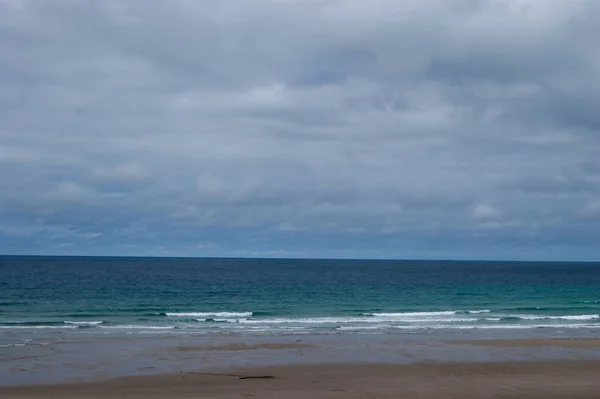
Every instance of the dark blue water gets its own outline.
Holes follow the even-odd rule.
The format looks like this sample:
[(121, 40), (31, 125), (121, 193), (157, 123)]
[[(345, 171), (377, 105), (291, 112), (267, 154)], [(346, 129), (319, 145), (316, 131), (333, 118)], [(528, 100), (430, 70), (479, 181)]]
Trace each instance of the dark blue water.
[(197, 331), (219, 334), (242, 334), (302, 332), (389, 332), (425, 329), (524, 329), (539, 328), (562, 329), (600, 329), (600, 263), (562, 263), (324, 260), (117, 258), (61, 257), (0, 257), (0, 331), (33, 330), (53, 330), (123, 332)]

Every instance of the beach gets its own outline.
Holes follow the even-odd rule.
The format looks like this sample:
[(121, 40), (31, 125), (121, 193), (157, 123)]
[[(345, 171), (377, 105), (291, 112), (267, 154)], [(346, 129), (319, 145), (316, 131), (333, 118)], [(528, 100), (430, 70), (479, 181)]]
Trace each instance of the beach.
[(394, 365), (370, 364), (327, 364), (238, 369), (223, 373), (183, 373), (153, 376), (127, 377), (98, 382), (44, 386), (33, 386), (0, 388), (0, 394), (4, 399), (91, 398), (313, 398), (562, 398), (597, 398), (600, 391), (600, 361), (567, 360), (541, 362), (487, 362), (483, 363)]
[[(173, 345), (173, 340), (153, 340), (145, 343), (146, 360), (140, 357), (140, 340), (112, 341), (112, 351), (103, 359), (92, 351), (85, 353), (71, 352), (71, 359), (86, 356), (88, 363), (66, 363), (55, 353), (44, 366), (43, 358), (0, 360), (0, 366), (13, 365), (0, 370), (4, 385), (0, 387), (0, 397), (9, 399), (26, 398), (251, 398), (487, 398), (492, 397), (537, 398), (596, 398), (600, 389), (600, 339), (584, 338), (477, 340), (410, 340), (372, 335), (360, 337), (346, 337), (339, 342), (332, 337), (306, 337), (302, 340), (278, 337), (263, 337), (260, 341), (244, 339), (204, 339), (204, 344), (193, 346), (188, 341)], [(392, 351), (397, 346), (406, 357), (385, 357), (385, 351)], [(374, 352), (368, 361), (358, 361), (356, 356), (367, 351)], [(52, 375), (51, 370), (58, 371), (53, 379), (45, 382), (35, 377)], [(137, 365), (128, 369), (119, 368), (118, 361)], [(139, 349), (124, 356), (123, 351), (126, 347)], [(87, 341), (87, 348), (92, 350), (94, 344)], [(379, 358), (388, 360), (384, 362), (373, 361)], [(21, 383), (16, 383), (19, 374), (22, 378)], [(111, 356), (115, 363), (106, 362)], [(103, 364), (108, 367), (94, 367)]]

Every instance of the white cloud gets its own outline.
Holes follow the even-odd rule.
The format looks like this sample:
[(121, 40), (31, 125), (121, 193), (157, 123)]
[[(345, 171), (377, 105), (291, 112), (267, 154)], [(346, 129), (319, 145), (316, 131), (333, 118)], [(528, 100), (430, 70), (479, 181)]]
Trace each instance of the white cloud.
[(55, 200), (58, 202), (78, 202), (86, 200), (93, 199), (95, 192), (91, 189), (80, 184), (72, 181), (62, 181), (64, 182), (59, 182), (53, 190), (51, 190), (47, 197), (49, 199)]
[(596, 200), (597, 201), (592, 201), (586, 204), (581, 213), (581, 214), (584, 218), (595, 219), (599, 219), (600, 217), (600, 201)]
[[(0, 113), (0, 216), (18, 229), (47, 224), (103, 233), (100, 240), (133, 228), (160, 229), (167, 241), (198, 233), (197, 226), (226, 229), (219, 246), (246, 227), (264, 234), (316, 235), (337, 232), (351, 236), (382, 234), (391, 239), (414, 231), (437, 243), (471, 236), (472, 229), (489, 229), (488, 234), (547, 234), (546, 241), (565, 236), (564, 231), (596, 231), (584, 218), (568, 217), (579, 204), (595, 202), (600, 181), (600, 118), (600, 53), (596, 48), (600, 5), (595, 0), (562, 1), (504, 0), (400, 1), (324, 0), (221, 2), (114, 0), (80, 2), (60, 0), (49, 2), (23, 1), (0, 2)], [(554, 222), (543, 231), (530, 227), (549, 220)], [(135, 248), (155, 245), (147, 240)]]
[(130, 161), (130, 162), (114, 165), (100, 165), (92, 169), (91, 174), (90, 174), (92, 178), (100, 180), (121, 181), (136, 181), (150, 178), (149, 173), (144, 166), (136, 162)]
[(500, 218), (501, 214), (499, 210), (495, 207), (491, 205), (487, 204), (480, 204), (475, 206), (472, 212), (472, 217), (477, 221), (485, 222), (492, 221), (496, 219)]

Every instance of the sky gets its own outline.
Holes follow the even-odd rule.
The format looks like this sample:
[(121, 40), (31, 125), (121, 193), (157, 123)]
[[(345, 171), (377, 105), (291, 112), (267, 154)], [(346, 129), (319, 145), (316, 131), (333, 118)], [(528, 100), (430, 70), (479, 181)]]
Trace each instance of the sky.
[(249, 257), (565, 260), (600, 260), (600, 46), (600, 2), (593, 0), (91, 0), (0, 0), (0, 254)]

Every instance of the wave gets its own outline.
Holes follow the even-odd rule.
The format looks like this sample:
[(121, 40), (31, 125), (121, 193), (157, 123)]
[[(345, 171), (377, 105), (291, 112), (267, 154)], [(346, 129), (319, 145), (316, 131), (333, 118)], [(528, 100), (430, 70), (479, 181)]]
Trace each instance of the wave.
[(57, 325), (14, 325), (10, 326), (4, 325), (0, 325), (0, 329), (76, 329), (80, 326)]
[(363, 315), (367, 316), (386, 317), (420, 317), (437, 316), (452, 315), (456, 314), (455, 311), (441, 311), (437, 312), (412, 312), (390, 313), (364, 313)]
[(203, 319), (194, 319), (195, 321), (202, 322), (206, 322), (225, 323), (235, 323), (242, 322), (248, 320), (247, 318), (234, 319), (224, 318), (207, 318)]
[(24, 341), (19, 343), (5, 344), (0, 344), (0, 348), (18, 347), (22, 347), (26, 346), (29, 341), (31, 341), (31, 339), (25, 339), (27, 340), (22, 340)]
[[(108, 317), (103, 320), (98, 316), (82, 319), (84, 313), (77, 313), (71, 317), (53, 315), (47, 321), (42, 314), (39, 321), (19, 320), (0, 322), (0, 329), (91, 329), (114, 333), (127, 333), (178, 330), (175, 332), (220, 333), (238, 333), (269, 332), (274, 334), (291, 332), (324, 333), (360, 331), (387, 332), (395, 330), (453, 330), (476, 329), (585, 328), (600, 329), (600, 316), (592, 305), (585, 311), (574, 312), (559, 308), (548, 308), (562, 310), (544, 311), (540, 308), (522, 307), (508, 311), (504, 309), (477, 309), (477, 306), (471, 306), (475, 309), (453, 310), (389, 312), (382, 308), (358, 309), (327, 315), (286, 314), (281, 312), (231, 312), (227, 311), (185, 312), (171, 312), (151, 313), (152, 317), (136, 318), (136, 315), (123, 315), (119, 318)], [(535, 309), (526, 312), (522, 309)]]
[(252, 315), (256, 317), (272, 316), (273, 315), (277, 313), (266, 311), (255, 311), (251, 313), (253, 314)]
[(498, 321), (511, 322), (517, 322), (522, 320), (524, 320), (517, 316), (505, 316), (499, 318)]
[(480, 314), (491, 313), (491, 310), (487, 309), (483, 309), (485, 310), (476, 310), (458, 311), (455, 313), (459, 314)]
[(447, 325), (425, 326), (391, 326), (391, 328), (396, 329), (418, 330), (427, 329), (435, 330), (436, 329), (459, 330), (475, 330), (498, 329), (539, 329), (545, 328), (576, 329), (586, 328), (591, 329), (596, 329), (600, 328), (600, 324), (575, 324), (567, 325), (545, 324), (534, 324), (532, 325), (516, 324), (514, 325)]
[(71, 314), (67, 314), (62, 317), (73, 318), (90, 318), (106, 316), (108, 315), (105, 313), (75, 313)]
[(28, 302), (22, 301), (0, 301), (0, 306), (9, 306), (24, 305), (28, 305)]
[(336, 328), (336, 330), (343, 331), (365, 331), (380, 330), (388, 328), (390, 328), (390, 326), (386, 325), (379, 325), (377, 326), (340, 326)]
[(428, 317), (441, 316), (458, 315), (479, 314), (490, 313), (492, 310), (485, 309), (483, 310), (459, 310), (445, 311), (423, 312), (411, 312), (389, 313), (365, 313), (363, 314), (369, 316), (386, 317)]
[[(424, 325), (394, 325), (380, 324), (378, 325), (345, 325), (321, 326), (322, 330), (336, 331), (341, 332), (358, 332), (362, 331), (366, 332), (370, 331), (375, 332), (389, 332), (395, 330), (429, 331), (440, 330), (509, 330), (554, 329), (558, 328), (563, 329), (600, 329), (600, 324), (574, 324), (570, 325), (540, 324), (486, 325), (476, 325), (472, 324), (468, 325), (444, 324)], [(259, 326), (248, 326), (244, 327), (243, 331), (256, 332), (280, 332), (291, 331), (295, 332), (304, 331), (317, 331), (313, 328), (308, 328), (305, 326), (298, 327), (258, 325)], [(235, 327), (237, 331), (241, 327)]]
[(330, 324), (355, 323), (368, 323), (374, 321), (366, 317), (316, 317), (312, 318), (281, 318), (259, 319), (251, 319), (239, 320), (239, 324), (309, 324), (313, 325), (320, 324)]
[(249, 317), (253, 315), (253, 312), (183, 312), (179, 313), (166, 312), (162, 313), (155, 314), (157, 315), (162, 315), (174, 317), (189, 317), (208, 318), (219, 317), (226, 318), (245, 317)]
[(6, 322), (0, 322), (0, 326), (18, 326), (29, 327), (27, 326), (33, 327), (37, 326), (42, 327), (47, 326), (45, 327), (54, 326), (60, 326), (65, 324), (61, 321), (8, 321)]
[(516, 321), (521, 320), (570, 320), (574, 321), (579, 320), (600, 320), (600, 315), (569, 315), (561, 316), (539, 315), (521, 315), (507, 316), (502, 318), (501, 320), (512, 320)]
[(313, 318), (282, 318), (260, 319), (238, 319), (233, 321), (242, 324), (307, 324), (311, 325), (328, 324), (339, 324), (358, 323), (365, 324), (388, 323), (394, 322), (407, 323), (457, 322), (471, 322), (475, 319), (463, 318), (430, 318), (425, 320), (421, 319), (394, 319), (387, 317), (317, 317)]
[(0, 326), (5, 326), (9, 327), (12, 326), (35, 327), (48, 327), (52, 326), (59, 327), (66, 325), (82, 326), (89, 325), (89, 326), (98, 325), (103, 323), (103, 321), (16, 321), (12, 322), (0, 322)]
[(529, 307), (520, 307), (502, 308), (500, 311), (509, 313), (516, 312), (582, 312), (589, 311), (593, 309), (598, 309), (598, 307), (591, 305), (591, 301), (587, 306), (562, 306), (541, 307), (537, 306)]
[(109, 329), (121, 329), (128, 330), (126, 329), (139, 330), (169, 330), (177, 328), (174, 326), (155, 326), (133, 325), (120, 325), (102, 326), (101, 324), (100, 328)]

